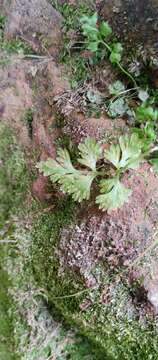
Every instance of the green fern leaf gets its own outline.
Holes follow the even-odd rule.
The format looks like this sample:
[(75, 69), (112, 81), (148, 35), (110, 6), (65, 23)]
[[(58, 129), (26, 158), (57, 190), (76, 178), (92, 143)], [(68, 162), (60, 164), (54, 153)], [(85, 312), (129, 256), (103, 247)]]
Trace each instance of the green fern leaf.
[(45, 162), (40, 162), (37, 166), (41, 172), (43, 172), (45, 176), (50, 176), (50, 178), (53, 183), (58, 182), (60, 186), (61, 191), (68, 194), (71, 194), (74, 200), (80, 202), (85, 199), (89, 199), (90, 195), (90, 189), (93, 181), (97, 174), (95, 171), (88, 172), (85, 174), (81, 171), (75, 169), (72, 164), (69, 154), (67, 150), (60, 149), (58, 152), (57, 161), (53, 160), (54, 159), (49, 159)]
[(57, 182), (61, 177), (66, 175), (71, 174), (78, 172), (73, 166), (71, 162), (71, 160), (69, 154), (67, 150), (60, 149), (58, 152), (57, 157), (57, 161), (54, 160), (50, 158), (46, 161), (41, 161), (37, 166), (41, 173), (42, 171), (45, 176), (51, 176), (51, 180), (54, 182)]
[(61, 177), (58, 182), (59, 182), (61, 190), (65, 193), (72, 195), (72, 198), (76, 201), (80, 202), (85, 199), (88, 200), (90, 197), (90, 191), (92, 183), (96, 175), (95, 173), (91, 172), (85, 175), (78, 171), (78, 174), (68, 175), (64, 177)]
[(69, 152), (65, 149), (59, 149), (57, 155), (57, 162), (61, 164), (60, 165), (66, 169), (67, 169), (67, 171), (71, 173), (72, 172), (76, 172), (77, 170), (73, 167), (70, 157)]
[(105, 159), (112, 163), (116, 168), (119, 168), (121, 154), (121, 150), (119, 145), (118, 144), (116, 145), (111, 145), (109, 150), (106, 150), (105, 153)]
[(138, 168), (140, 160), (142, 148), (142, 142), (137, 135), (138, 134), (132, 134), (131, 137), (125, 136), (120, 137), (119, 142), (122, 154), (122, 156), (120, 162), (120, 167), (123, 168), (125, 167), (129, 169), (134, 169)]
[(78, 159), (79, 163), (88, 167), (92, 170), (95, 171), (96, 169), (96, 164), (100, 157), (102, 152), (100, 145), (96, 143), (95, 139), (91, 138), (86, 138), (84, 143), (80, 144), (78, 148), (80, 153), (81, 158)]
[(131, 195), (132, 191), (129, 189), (125, 188), (125, 186), (120, 182), (118, 178), (112, 178), (114, 179), (102, 180), (100, 184), (101, 187), (101, 191), (102, 195), (97, 196), (96, 201), (96, 202), (99, 206), (99, 208), (103, 210), (107, 210), (111, 211), (121, 207), (124, 203), (128, 201), (128, 197)]
[(126, 135), (127, 136), (121, 136), (119, 139), (119, 144), (115, 145), (111, 145), (110, 149), (106, 151), (105, 152), (105, 159), (109, 161), (118, 169), (124, 168), (129, 169), (136, 169), (139, 165), (141, 158), (142, 146), (142, 142), (139, 138), (137, 134), (132, 134), (130, 137)]

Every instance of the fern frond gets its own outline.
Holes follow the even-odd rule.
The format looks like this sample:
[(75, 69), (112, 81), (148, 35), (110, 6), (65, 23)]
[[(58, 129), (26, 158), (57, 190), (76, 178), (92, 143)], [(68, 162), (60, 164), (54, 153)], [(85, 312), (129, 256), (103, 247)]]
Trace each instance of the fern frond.
[(90, 191), (92, 183), (96, 175), (95, 173), (91, 172), (85, 175), (80, 172), (77, 173), (79, 174), (76, 174), (68, 175), (59, 179), (60, 189), (65, 193), (72, 195), (72, 198), (76, 201), (80, 202), (85, 199), (86, 200), (88, 200), (90, 197)]
[(59, 153), (58, 151), (57, 161), (50, 159), (44, 162), (40, 162), (37, 166), (41, 172), (43, 172), (45, 176), (50, 176), (50, 178), (53, 183), (58, 182), (60, 186), (61, 191), (68, 194), (71, 194), (74, 200), (80, 202), (85, 199), (89, 200), (90, 194), (90, 189), (93, 181), (97, 174), (95, 171), (90, 171), (85, 174), (83, 171), (77, 170), (73, 167), (69, 154), (67, 150), (60, 149)]
[(96, 202), (99, 206), (100, 209), (105, 210), (114, 210), (121, 207), (124, 203), (128, 201), (128, 198), (131, 194), (133, 192), (129, 189), (125, 188), (125, 186), (120, 182), (118, 178), (113, 178), (106, 180), (102, 180), (100, 184), (101, 188), (101, 195), (97, 196), (96, 201)]
[(142, 143), (139, 138), (137, 134), (132, 134), (130, 137), (126, 135), (127, 136), (122, 136), (119, 138), (119, 142), (122, 154), (120, 162), (120, 167), (124, 168), (124, 167), (128, 168), (135, 169), (139, 166), (140, 158), (142, 147)]
[(110, 149), (106, 151), (105, 152), (105, 159), (109, 161), (118, 169), (124, 168), (129, 169), (136, 169), (139, 165), (141, 158), (142, 147), (142, 143), (138, 137), (137, 134), (132, 134), (131, 136), (125, 135), (127, 136), (121, 136), (119, 139), (119, 144), (115, 145), (111, 145)]
[(104, 154), (105, 154), (105, 159), (112, 163), (116, 168), (119, 168), (121, 154), (121, 150), (119, 145), (117, 145), (119, 144), (115, 145), (114, 144), (110, 146), (109, 150), (106, 150)]
[(84, 143), (81, 143), (78, 147), (80, 154), (81, 158), (78, 159), (79, 163), (88, 167), (92, 170), (95, 171), (96, 169), (96, 164), (100, 157), (102, 150), (101, 151), (101, 146), (97, 143), (96, 143), (95, 139), (88, 137), (90, 138), (86, 138)]

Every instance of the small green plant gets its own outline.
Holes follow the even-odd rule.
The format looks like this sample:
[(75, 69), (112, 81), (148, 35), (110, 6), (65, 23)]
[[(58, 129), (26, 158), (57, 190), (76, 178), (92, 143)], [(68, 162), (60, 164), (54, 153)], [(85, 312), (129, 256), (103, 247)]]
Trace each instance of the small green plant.
[(146, 153), (150, 148), (151, 146), (155, 141), (157, 136), (156, 133), (157, 125), (156, 123), (158, 119), (158, 110), (153, 108), (152, 106), (146, 104), (146, 100), (142, 105), (138, 106), (135, 112), (135, 118), (137, 127), (133, 129), (136, 134), (137, 132), (137, 134), (142, 141), (144, 145), (143, 144), (143, 149)]
[(110, 95), (115, 96), (116, 96), (116, 97), (125, 92), (125, 85), (119, 80), (118, 80), (113, 83), (114, 84), (109, 85), (109, 91)]
[(149, 123), (151, 122), (146, 122), (144, 126), (145, 127), (139, 128), (137, 127), (133, 129), (133, 133), (137, 134), (139, 138), (142, 142), (143, 146), (142, 144), (143, 153), (144, 151), (145, 153), (149, 151), (152, 144), (155, 142), (156, 138), (156, 133), (154, 128), (154, 124)]
[(110, 101), (110, 103), (108, 107), (108, 115), (112, 118), (116, 118), (118, 116), (123, 116), (127, 111), (129, 109), (127, 104), (124, 98), (122, 97), (120, 97), (113, 101)]
[[(93, 181), (98, 177), (99, 179), (100, 194), (96, 198), (96, 202), (99, 206), (100, 209), (107, 210), (114, 210), (123, 205), (131, 194), (131, 190), (126, 188), (121, 181), (122, 174), (127, 170), (137, 168), (142, 158), (142, 142), (135, 133), (130, 136), (121, 136), (119, 139), (119, 143), (115, 145), (111, 145), (109, 149), (103, 152), (101, 145), (91, 138), (86, 138), (84, 142), (80, 144), (78, 148), (80, 157), (78, 161), (81, 167), (76, 169), (72, 164), (68, 151), (65, 149), (60, 149), (58, 152), (57, 160), (49, 159), (44, 162), (40, 162), (37, 166), (41, 172), (43, 172), (45, 176), (50, 176), (51, 182), (60, 184), (60, 189), (65, 193), (70, 194), (74, 200), (80, 202), (83, 200), (88, 200), (90, 197), (90, 192)], [(102, 176), (104, 179), (100, 180)]]
[(95, 13), (91, 16), (89, 16), (85, 15), (80, 18), (83, 34), (85, 36), (86, 40), (86, 48), (94, 53), (98, 53), (102, 51), (103, 50), (105, 50), (105, 55), (107, 55), (110, 61), (113, 65), (117, 65), (121, 71), (122, 72), (133, 82), (135, 86), (137, 86), (136, 82), (132, 75), (121, 65), (121, 62), (123, 50), (122, 44), (119, 42), (115, 42), (111, 40), (112, 36), (112, 29), (109, 25), (108, 22), (102, 21), (100, 25), (98, 25), (98, 17), (97, 13)]
[(157, 121), (158, 119), (158, 110), (153, 108), (152, 106), (148, 106), (145, 104), (140, 105), (142, 106), (137, 107), (136, 112), (136, 119), (140, 122), (145, 122), (149, 121), (149, 122), (153, 121)]

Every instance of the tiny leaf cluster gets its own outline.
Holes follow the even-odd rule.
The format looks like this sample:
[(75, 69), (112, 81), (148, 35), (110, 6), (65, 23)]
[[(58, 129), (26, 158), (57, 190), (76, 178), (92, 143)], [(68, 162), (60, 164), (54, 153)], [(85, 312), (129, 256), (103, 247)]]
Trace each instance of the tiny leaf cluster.
[[(79, 153), (78, 164), (80, 164), (80, 168), (75, 168), (72, 163), (69, 153), (66, 149), (59, 149), (56, 161), (50, 158), (46, 161), (40, 162), (37, 166), (40, 171), (46, 176), (49, 176), (53, 183), (58, 183), (62, 192), (71, 195), (74, 200), (80, 202), (84, 200), (88, 200), (90, 196), (91, 187), (94, 180), (98, 177), (98, 181), (100, 190), (100, 194), (96, 198), (96, 204), (98, 204), (100, 209), (104, 210), (113, 210), (122, 206), (128, 199), (132, 192), (131, 189), (126, 188), (121, 181), (121, 176), (126, 170), (138, 168), (139, 164), (142, 159), (142, 143), (136, 134), (132, 134), (131, 136), (121, 136), (119, 139), (119, 143), (111, 145), (109, 149), (104, 151), (102, 146), (95, 141), (95, 139), (89, 137), (85, 139), (85, 141), (78, 146)], [(103, 163), (100, 170), (99, 167), (101, 160)], [(111, 171), (113, 175), (110, 175)]]

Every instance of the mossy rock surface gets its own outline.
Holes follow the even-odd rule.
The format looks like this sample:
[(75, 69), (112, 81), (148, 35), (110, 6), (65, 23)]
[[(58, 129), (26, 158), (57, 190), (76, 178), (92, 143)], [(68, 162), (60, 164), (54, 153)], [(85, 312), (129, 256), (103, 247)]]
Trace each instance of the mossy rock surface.
[(10, 312), (11, 307), (12, 303), (11, 299), (8, 293), (8, 287), (10, 286), (10, 282), (8, 278), (8, 274), (4, 271), (1, 265), (3, 264), (1, 264), (3, 257), (2, 252), (1, 250), (0, 263), (0, 359), (3, 360), (17, 360), (20, 358), (14, 353), (15, 349), (14, 345), (13, 334), (14, 329), (13, 327), (12, 318)]
[[(39, 285), (45, 289), (50, 304), (55, 304), (55, 306), (64, 317), (69, 324), (77, 325), (81, 332), (93, 341), (99, 351), (96, 355), (96, 359), (118, 360), (149, 359), (156, 360), (158, 349), (158, 337), (157, 324), (151, 312), (143, 313), (141, 301), (146, 303), (146, 298), (133, 305), (131, 299), (136, 290), (129, 286), (123, 276), (118, 278), (117, 273), (117, 268), (114, 273), (108, 271), (105, 263), (95, 266), (93, 271), (93, 275), (101, 279), (101, 286), (91, 287), (86, 287), (83, 276), (73, 269), (62, 272), (59, 260), (58, 246), (62, 228), (74, 226), (74, 222), (76, 222), (77, 212), (73, 203), (69, 199), (59, 205), (57, 209), (51, 214), (43, 214), (36, 224), (32, 233), (32, 264), (35, 277)], [(109, 300), (106, 296), (106, 290), (108, 286), (110, 290), (108, 294)], [(138, 285), (138, 291), (141, 298), (141, 286)]]

